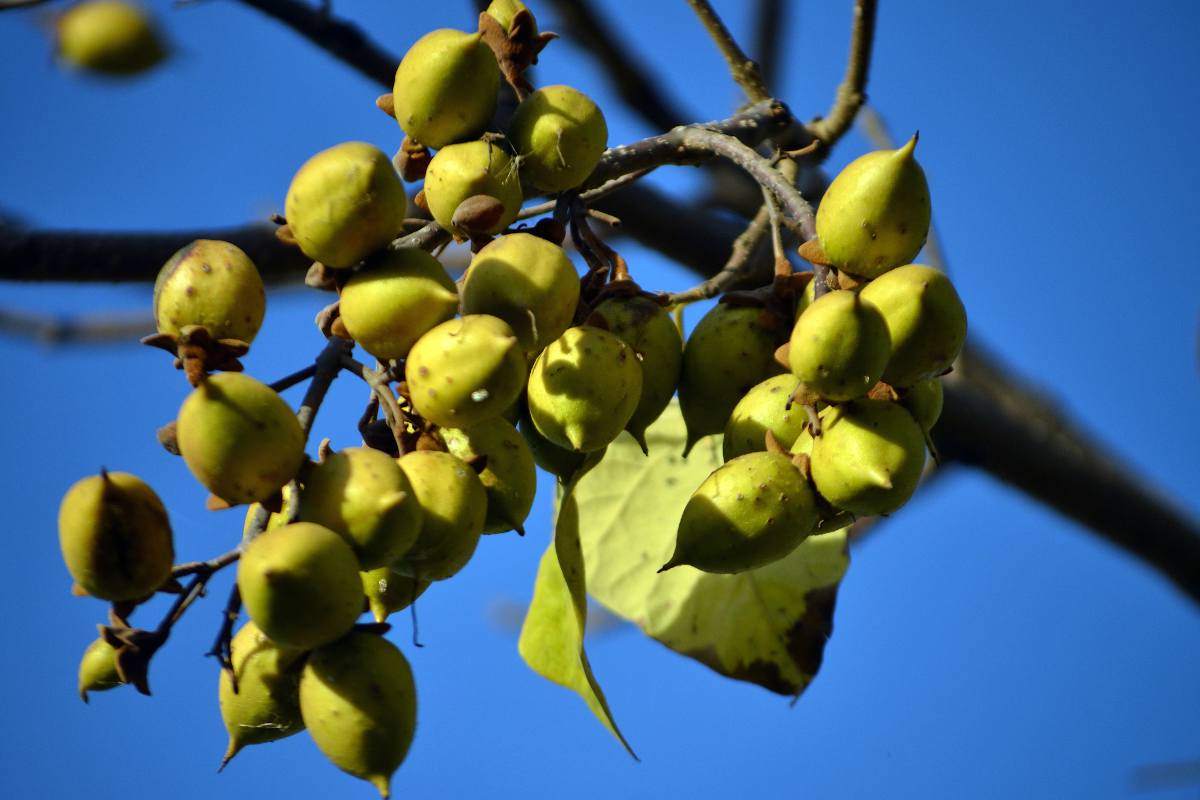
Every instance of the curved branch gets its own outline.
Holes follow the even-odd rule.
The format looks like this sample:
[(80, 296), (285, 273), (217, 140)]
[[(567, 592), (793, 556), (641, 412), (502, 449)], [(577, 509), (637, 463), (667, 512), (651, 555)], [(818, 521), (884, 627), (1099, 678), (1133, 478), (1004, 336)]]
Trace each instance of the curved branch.
[(973, 465), (1083, 525), (1112, 544), (1130, 553), (1169, 578), (1179, 590), (1200, 604), (1200, 524), (1141, 481), (1115, 457), (1037, 390), (1029, 387), (974, 342), (963, 353), (956, 372), (944, 379), (945, 404), (942, 416), (932, 433), (944, 461)]
[(356, 70), (365, 77), (390, 90), (393, 86), (395, 71), (400, 59), (371, 40), (357, 26), (330, 15), (325, 5), (310, 6), (295, 0), (238, 0), (243, 4), (251, 7), (283, 23), (319, 47)]
[(603, 76), (610, 81), (620, 98), (655, 129), (666, 130), (693, 118), (658, 86), (654, 72), (638, 61), (629, 44), (621, 42), (610, 26), (595, 10), (590, 0), (550, 0), (566, 30), (569, 40), (601, 63)]
[(768, 99), (770, 95), (759, 71), (758, 65), (745, 54), (708, 0), (687, 0), (690, 6), (705, 28), (725, 59), (734, 80), (740, 86), (750, 102), (756, 102)]
[(856, 0), (848, 61), (844, 78), (837, 90), (834, 103), (824, 118), (816, 118), (806, 126), (809, 132), (823, 143), (822, 153), (827, 155), (830, 147), (840, 139), (850, 127), (860, 107), (865, 103), (877, 11), (877, 0)]

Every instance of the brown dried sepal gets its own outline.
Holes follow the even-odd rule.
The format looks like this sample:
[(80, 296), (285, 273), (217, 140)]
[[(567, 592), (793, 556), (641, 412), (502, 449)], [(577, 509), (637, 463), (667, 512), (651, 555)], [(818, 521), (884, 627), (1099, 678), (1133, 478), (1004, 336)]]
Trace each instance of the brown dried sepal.
[(837, 275), (838, 288), (845, 290), (857, 290), (864, 286), (869, 282), (867, 279), (856, 276), (850, 273), (838, 270)]
[(315, 324), (322, 335), (328, 338), (334, 335), (332, 330), (334, 321), (339, 319), (340, 315), (340, 299), (328, 305), (319, 311), (314, 320)]
[(394, 96), (391, 92), (378, 96), (375, 101), (375, 105), (382, 111), (390, 117), (395, 118)]
[(177, 425), (176, 421), (172, 420), (159, 428), (156, 433), (157, 440), (167, 452), (177, 456), (181, 454), (178, 446), (177, 437)]
[(338, 270), (327, 266), (320, 262), (314, 262), (310, 267), (305, 276), (305, 286), (324, 291), (338, 291), (341, 284), (341, 277)]
[(537, 63), (539, 53), (558, 35), (551, 32), (537, 32), (534, 17), (526, 8), (515, 13), (508, 30), (504, 29), (496, 19), (486, 12), (481, 13), (479, 19), (479, 30), (485, 43), (490, 47), (495, 55), (502, 74), (521, 100), (532, 90), (532, 86), (525, 78), (523, 74), (528, 67)]
[(818, 239), (814, 237), (803, 243), (799, 246), (798, 251), (799, 256), (813, 265), (834, 266), (825, 254), (821, 245)]
[(298, 242), (290, 226), (285, 223), (275, 229), (274, 233), (277, 240), (286, 245), (294, 247), (299, 247)]
[(875, 400), (883, 400), (895, 402), (899, 401), (900, 397), (895, 388), (884, 382), (880, 381), (871, 388), (867, 394), (867, 398)]
[(774, 358), (776, 362), (784, 368), (790, 370), (790, 342), (785, 342), (776, 349), (774, 353)]
[(157, 651), (166, 641), (166, 634), (155, 631), (148, 631), (130, 627), (122, 621), (113, 620), (113, 625), (98, 625), (99, 635), (116, 650), (115, 664), (118, 675), (123, 682), (133, 685), (141, 694), (151, 695), (148, 679), (148, 672), (151, 659)]
[(503, 218), (505, 211), (503, 203), (496, 198), (485, 194), (477, 194), (467, 198), (457, 206), (450, 222), (455, 233), (461, 233), (473, 240), (479, 237), (490, 237), (490, 233)]
[(424, 189), (422, 189), (416, 193), (413, 198), (413, 205), (426, 214), (430, 214), (429, 207), (426, 198)]
[(428, 148), (406, 136), (403, 140), (400, 148), (393, 158), (393, 162), (404, 181), (411, 183), (423, 180), (432, 157)]
[(199, 385), (210, 371), (240, 372), (244, 368), (238, 359), (249, 351), (249, 343), (236, 339), (213, 339), (207, 328), (199, 325), (189, 325), (182, 328), (179, 336), (159, 333), (145, 337), (140, 341), (146, 345), (162, 349), (176, 356), (174, 364), (177, 369), (183, 369), (190, 384), (194, 387)]

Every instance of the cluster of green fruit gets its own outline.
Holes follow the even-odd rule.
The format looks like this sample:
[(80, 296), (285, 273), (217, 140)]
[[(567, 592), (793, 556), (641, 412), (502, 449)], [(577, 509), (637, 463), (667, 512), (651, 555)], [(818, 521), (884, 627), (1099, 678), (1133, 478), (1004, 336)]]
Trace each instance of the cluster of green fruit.
[[(954, 289), (938, 271), (912, 264), (930, 225), (928, 191), (912, 147), (869, 154), (850, 165), (833, 183), (816, 219), (821, 248), (845, 288), (809, 284), (805, 294), (729, 295), (702, 319), (686, 344), (662, 299), (620, 275), (596, 286), (582, 281), (562, 245), (562, 224), (512, 229), (526, 195), (579, 191), (605, 151), (608, 129), (596, 104), (572, 87), (528, 88), (520, 74), (548, 40), (520, 0), (496, 0), (480, 18), (479, 33), (439, 29), (419, 39), (399, 64), (393, 93), (380, 100), (406, 134), (395, 162), (373, 145), (350, 141), (320, 152), (299, 168), (287, 192), (282, 236), (319, 264), (324, 286), (339, 293), (329, 334), (356, 344), (379, 361), (374, 389), (387, 397), (384, 419), (361, 424), (366, 444), (307, 459), (307, 430), (275, 389), (241, 373), (238, 358), (250, 348), (266, 313), (263, 283), (252, 261), (232, 243), (202, 240), (184, 247), (163, 267), (155, 287), (157, 334), (146, 341), (175, 353), (194, 387), (164, 440), (210, 493), (210, 507), (250, 505), (238, 554), (237, 587), (249, 620), (233, 637), (218, 696), (230, 739), (226, 761), (246, 745), (276, 740), (307, 729), (334, 765), (375, 785), (384, 795), (413, 738), (416, 698), (411, 670), (400, 650), (358, 619), (369, 609), (378, 624), (466, 566), (484, 535), (522, 529), (534, 499), (537, 465), (568, 483), (625, 430), (646, 450), (645, 431), (678, 393), (692, 443), (723, 431), (726, 462), (702, 484), (684, 510), (671, 567), (686, 564), (714, 572), (741, 572), (783, 556), (809, 535), (899, 508), (914, 491), (941, 399), (939, 379), (960, 350), (967, 322)], [(64, 559), (80, 591), (127, 610), (174, 583), (174, 548), (166, 510), (151, 488), (132, 475), (114, 472), (83, 479), (64, 498), (58, 519)], [(472, 242), (472, 261), (457, 284), (432, 253), (402, 244), (408, 202), (402, 179), (425, 181), (417, 200), (454, 239)], [(79, 673), (82, 693), (127, 683), (129, 641), (107, 629), (86, 651)], [(488, 134), (502, 77), (523, 97), (503, 135)]]
[(691, 444), (702, 436), (723, 431), (724, 462), (695, 492), (683, 512), (674, 554), (663, 569), (686, 564), (711, 572), (732, 573), (757, 568), (787, 555), (810, 535), (839, 528), (860, 517), (893, 513), (910, 499), (922, 474), (929, 435), (943, 405), (940, 376), (950, 369), (966, 338), (966, 314), (957, 293), (943, 272), (911, 262), (925, 242), (930, 222), (929, 192), (923, 171), (913, 156), (916, 136), (901, 148), (870, 153), (849, 164), (832, 182), (818, 209), (816, 224), (819, 252), (809, 248), (808, 255), (837, 270), (838, 289), (810, 282), (797, 303), (795, 318), (754, 304), (721, 303), (703, 319), (687, 342), (679, 394)]

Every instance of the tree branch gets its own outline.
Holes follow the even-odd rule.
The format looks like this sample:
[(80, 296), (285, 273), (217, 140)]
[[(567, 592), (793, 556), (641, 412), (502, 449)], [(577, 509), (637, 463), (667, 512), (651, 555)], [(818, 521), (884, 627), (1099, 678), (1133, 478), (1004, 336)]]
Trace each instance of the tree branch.
[(726, 60), (732, 76), (752, 103), (768, 99), (770, 95), (759, 71), (758, 65), (745, 54), (708, 0), (688, 0), (689, 4)]
[(821, 149), (822, 154), (827, 154), (830, 148), (850, 127), (859, 109), (866, 102), (866, 91), (873, 45), (877, 7), (877, 0), (856, 0), (847, 67), (842, 83), (838, 87), (834, 103), (824, 118), (816, 118), (806, 126), (809, 132), (826, 146)]
[(238, 0), (243, 4), (251, 7), (283, 23), (319, 47), (356, 70), (364, 76), (390, 90), (393, 85), (395, 73), (400, 59), (371, 40), (357, 26), (332, 16), (324, 6), (310, 6), (296, 0)]
[(118, 232), (51, 230), (30, 230), (0, 222), (0, 280), (25, 281), (65, 281), (82, 283), (153, 282), (162, 266), (178, 249), (197, 239), (220, 239), (234, 243), (247, 253), (266, 281), (301, 281), (311, 261), (297, 248), (283, 244), (275, 237), (274, 224), (253, 224), (233, 228), (156, 232)]
[(590, 0), (549, 0), (564, 25), (570, 41), (600, 62), (603, 74), (613, 86), (622, 101), (641, 116), (654, 130), (667, 130), (695, 117), (688, 114), (660, 88), (654, 77), (654, 73), (638, 60), (630, 46), (619, 39), (607, 22), (595, 10)]
[(791, 5), (783, 0), (757, 0), (754, 13), (754, 37), (753, 52), (759, 66), (759, 71), (765, 84), (780, 89), (777, 85), (780, 65), (780, 46), (786, 32)]
[(1079, 523), (1164, 574), (1185, 594), (1200, 604), (1200, 526), (1153, 489), (1144, 485), (1131, 471), (1037, 390), (1029, 387), (974, 342), (963, 353), (957, 370), (944, 380), (945, 404), (942, 416), (932, 432), (944, 462), (957, 462), (977, 467)]

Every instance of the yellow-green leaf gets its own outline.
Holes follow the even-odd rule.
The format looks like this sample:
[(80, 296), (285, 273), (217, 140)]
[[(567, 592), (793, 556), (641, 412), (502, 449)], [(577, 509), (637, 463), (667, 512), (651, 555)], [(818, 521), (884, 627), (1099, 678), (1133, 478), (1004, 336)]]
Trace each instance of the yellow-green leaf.
[(617, 726), (604, 695), (594, 676), (584, 648), (584, 639), (587, 614), (587, 592), (584, 563), (579, 536), (579, 516), (573, 490), (576, 484), (572, 483), (562, 488), (554, 530), (554, 538), (541, 560), (535, 584), (534, 594), (522, 627), (518, 648), (526, 663), (538, 674), (579, 694), (595, 715), (636, 760), (637, 758)]
[(647, 432), (648, 457), (626, 433), (610, 446), (603, 461), (579, 480), (575, 495), (589, 592), (614, 613), (638, 624), (649, 636), (729, 677), (756, 683), (778, 693), (798, 696), (817, 673), (831, 626), (837, 587), (848, 565), (845, 531), (810, 537), (788, 556), (762, 568), (735, 575), (708, 574), (685, 565), (657, 574), (673, 551), (678, 523), (687, 500), (709, 473), (722, 463), (720, 436), (700, 440), (686, 460), (680, 457), (687, 434), (677, 406), (673, 403)]

